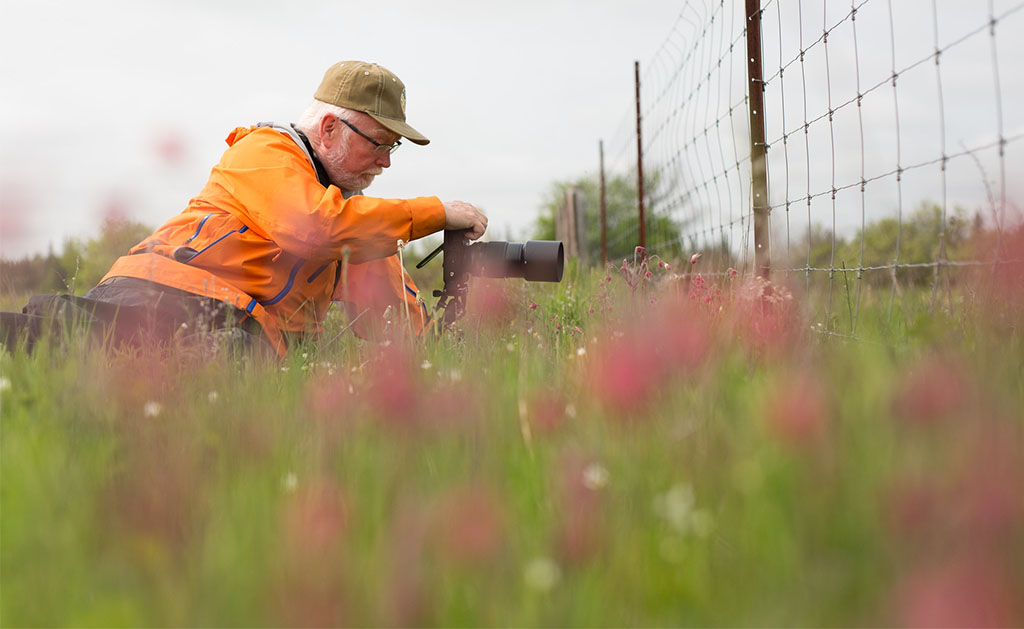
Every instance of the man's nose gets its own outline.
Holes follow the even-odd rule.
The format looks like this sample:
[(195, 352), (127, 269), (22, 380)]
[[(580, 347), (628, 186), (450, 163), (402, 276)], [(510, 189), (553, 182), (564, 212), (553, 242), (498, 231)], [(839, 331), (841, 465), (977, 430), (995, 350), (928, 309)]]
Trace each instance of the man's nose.
[(379, 153), (375, 162), (376, 164), (383, 168), (389, 168), (391, 163), (390, 156), (390, 152)]

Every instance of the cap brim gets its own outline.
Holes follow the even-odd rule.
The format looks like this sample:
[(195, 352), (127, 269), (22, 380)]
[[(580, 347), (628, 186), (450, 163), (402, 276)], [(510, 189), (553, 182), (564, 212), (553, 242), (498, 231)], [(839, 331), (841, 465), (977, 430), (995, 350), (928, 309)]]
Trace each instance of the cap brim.
[(414, 143), (420, 145), (426, 145), (430, 142), (427, 138), (403, 121), (378, 115), (364, 111), (364, 112), (390, 131), (396, 133)]

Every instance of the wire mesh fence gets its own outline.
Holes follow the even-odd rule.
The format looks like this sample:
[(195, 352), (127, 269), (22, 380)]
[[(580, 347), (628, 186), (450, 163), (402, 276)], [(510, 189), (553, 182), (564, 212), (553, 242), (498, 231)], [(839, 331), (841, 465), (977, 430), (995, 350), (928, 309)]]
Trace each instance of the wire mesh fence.
[[(942, 2), (935, 0), (832, 0), (698, 1), (686, 1), (653, 58), (640, 61), (638, 111), (630, 107), (604, 145), (605, 176), (609, 192), (607, 248), (610, 260), (622, 259), (641, 241), (636, 190), (642, 180), (646, 247), (652, 252), (673, 258), (700, 251), (704, 273), (754, 272), (755, 251), (768, 254), (772, 276), (804, 285), (815, 313), (828, 329), (857, 333), (864, 295), (883, 305), (886, 320), (948, 300), (952, 272), (974, 266), (999, 264), (1008, 253), (1001, 247), (1005, 234), (1018, 224), (1024, 181), (1024, 109), (1015, 105), (1024, 94), (1024, 74), (1015, 66), (1024, 53), (1024, 1)], [(766, 155), (768, 198), (765, 230), (755, 238), (756, 173), (760, 154)], [(760, 49), (748, 53), (748, 28), (758, 28)], [(747, 64), (757, 65), (761, 79), (753, 80)], [(754, 103), (763, 98), (763, 112)]]

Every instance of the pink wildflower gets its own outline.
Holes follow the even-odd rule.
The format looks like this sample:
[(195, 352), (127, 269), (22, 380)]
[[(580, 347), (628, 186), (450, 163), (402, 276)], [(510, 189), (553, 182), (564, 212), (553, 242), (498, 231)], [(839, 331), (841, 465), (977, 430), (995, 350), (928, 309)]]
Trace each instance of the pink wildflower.
[(534, 302), (531, 301), (530, 305), (528, 307), (529, 310), (535, 310), (538, 308), (538, 304)]
[(823, 387), (819, 381), (810, 374), (805, 373), (796, 376), (781, 384), (772, 395), (767, 406), (768, 411), (767, 420), (769, 430), (782, 441), (792, 446), (805, 446), (817, 442), (823, 435), (826, 425), (827, 402)]
[(690, 259), (691, 266), (692, 265), (694, 265), (702, 255), (699, 251), (698, 253), (693, 254)]
[(729, 275), (734, 278), (738, 276), (738, 271), (733, 268), (730, 267), (728, 270)]
[(897, 414), (911, 423), (926, 424), (949, 416), (965, 408), (968, 394), (965, 374), (954, 361), (936, 358), (922, 360), (904, 379), (896, 396), (894, 404)]
[(447, 557), (461, 563), (484, 564), (491, 560), (501, 547), (502, 541), (503, 518), (501, 514), (501, 498), (491, 489), (480, 486), (458, 488), (450, 492), (441, 503), (436, 524), (436, 534), (441, 549)]

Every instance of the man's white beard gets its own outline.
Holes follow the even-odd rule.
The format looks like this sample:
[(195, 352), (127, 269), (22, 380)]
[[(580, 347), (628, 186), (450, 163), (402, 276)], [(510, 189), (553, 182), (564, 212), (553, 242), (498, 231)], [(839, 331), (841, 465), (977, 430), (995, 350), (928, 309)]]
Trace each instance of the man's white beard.
[(347, 155), (348, 148), (347, 141), (334, 153), (323, 156), (321, 160), (328, 174), (331, 183), (346, 192), (360, 191), (366, 189), (374, 180), (376, 176), (382, 174), (383, 168), (377, 167), (355, 174), (347, 171), (340, 166)]

